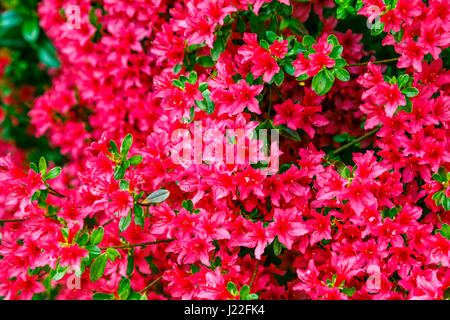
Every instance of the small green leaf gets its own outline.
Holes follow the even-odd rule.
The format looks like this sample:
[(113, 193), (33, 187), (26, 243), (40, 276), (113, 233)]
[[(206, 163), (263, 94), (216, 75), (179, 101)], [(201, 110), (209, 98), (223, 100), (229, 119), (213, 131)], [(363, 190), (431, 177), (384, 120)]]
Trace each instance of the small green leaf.
[(119, 228), (120, 232), (122, 232), (126, 230), (130, 225), (132, 220), (132, 211), (131, 209), (129, 213), (126, 217), (122, 217), (120, 220), (119, 224)]
[(23, 20), (22, 16), (19, 12), (10, 10), (2, 13), (0, 17), (0, 28), (5, 29), (13, 28), (20, 25), (21, 24)]
[(349, 298), (350, 297), (356, 292), (356, 289), (353, 287), (349, 288), (347, 287), (342, 289), (342, 293), (346, 294)]
[(401, 91), (404, 95), (411, 98), (417, 96), (419, 94), (419, 90), (417, 88), (413, 87), (407, 87)]
[(207, 82), (203, 82), (201, 83), (200, 83), (199, 87), (199, 91), (203, 93), (204, 91), (208, 89), (208, 84)]
[(233, 296), (237, 296), (238, 295), (238, 291), (236, 286), (233, 282), (229, 281), (231, 282), (228, 282), (227, 287), (228, 292), (230, 292)]
[(107, 248), (107, 250), (106, 252), (109, 260), (113, 262), (115, 261), (115, 259), (121, 256), (119, 252), (116, 249), (112, 248)]
[(275, 32), (271, 31), (266, 31), (266, 37), (269, 42), (272, 43), (276, 40), (277, 40), (277, 34)]
[(284, 73), (283, 69), (280, 69), (280, 71), (274, 75), (273, 79), (276, 85), (279, 86), (284, 82)]
[(260, 46), (263, 48), (268, 50), (269, 48), (269, 44), (266, 40), (262, 39), (261, 41), (260, 39)]
[(240, 294), (240, 299), (243, 300), (247, 300), (248, 298), (249, 293), (250, 295), (250, 287), (247, 285), (245, 285), (241, 287)]
[(40, 61), (47, 66), (51, 68), (58, 68), (60, 67), (60, 63), (56, 55), (56, 51), (53, 45), (50, 41), (47, 40), (39, 46), (37, 50), (37, 54)]
[(338, 46), (339, 44), (339, 42), (337, 38), (334, 34), (330, 34), (327, 38), (327, 41), (328, 43), (333, 45), (334, 46)]
[(302, 44), (305, 46), (310, 46), (317, 43), (315, 39), (311, 36), (309, 35), (305, 35), (302, 40)]
[(93, 230), (90, 237), (90, 241), (91, 245), (96, 246), (101, 242), (104, 236), (104, 231), (103, 227), (99, 227), (98, 229)]
[(176, 64), (174, 67), (173, 72), (174, 74), (178, 74), (181, 70), (182, 68), (182, 64)]
[(215, 64), (211, 57), (206, 55), (202, 55), (204, 56), (199, 56), (197, 59), (197, 63), (206, 68), (209, 68), (214, 66)]
[(106, 253), (104, 253), (97, 257), (92, 263), (90, 269), (90, 278), (91, 282), (94, 282), (101, 278), (103, 275), (106, 267), (107, 261), (108, 258)]
[(22, 35), (26, 41), (31, 43), (36, 41), (39, 35), (40, 31), (38, 20), (36, 18), (32, 18), (34, 19), (26, 20), (22, 25)]
[(127, 276), (131, 276), (134, 270), (134, 258), (132, 254), (130, 253), (128, 254), (127, 267), (126, 272)]
[(143, 160), (143, 157), (140, 155), (135, 155), (133, 156), (129, 159), (128, 160), (131, 166), (132, 165), (136, 165), (140, 164)]
[(337, 58), (339, 59), (335, 59), (335, 68), (341, 68), (345, 66), (346, 66), (347, 63), (345, 59), (341, 58)]
[(47, 163), (45, 158), (41, 156), (39, 162), (39, 172), (41, 173), (42, 177), (45, 177), (47, 172)]
[[(441, 229), (437, 230), (437, 232), (438, 232), (444, 237), (449, 240), (450, 240), (450, 227), (449, 225), (445, 223), (444, 225), (443, 223)], [(449, 199), (448, 197), (447, 199)]]
[(409, 76), (408, 74), (405, 74), (401, 75), (398, 79), (397, 84), (398, 82), (398, 87), (401, 88), (405, 87), (406, 86), (408, 82), (410, 77)]
[(122, 191), (128, 191), (129, 189), (130, 184), (129, 183), (127, 180), (122, 180), (119, 182), (119, 186)]
[(340, 68), (335, 68), (337, 69), (334, 69), (335, 76), (340, 80), (345, 82), (350, 80), (350, 75), (348, 71), (344, 69)]
[(340, 57), (343, 51), (343, 47), (340, 45), (335, 45), (329, 55), (331, 59), (336, 59)]
[(133, 136), (130, 134), (128, 134), (124, 139), (121, 146), (120, 152), (123, 158), (126, 159), (127, 156), (129, 151), (131, 148), (133, 141)]
[(60, 167), (53, 167), (46, 175), (46, 180), (50, 180), (58, 177), (60, 174), (62, 170), (62, 168)]
[(164, 201), (169, 197), (170, 193), (168, 190), (160, 189), (162, 190), (158, 190), (150, 194), (142, 203), (145, 204), (155, 203), (159, 203)]
[(319, 73), (315, 75), (312, 81), (312, 89), (319, 95), (323, 95), (330, 91), (333, 85), (334, 81), (334, 75), (329, 70), (325, 69), (321, 70)]
[(130, 279), (128, 278), (123, 277), (120, 282), (119, 284), (118, 291), (119, 298), (122, 300), (126, 300), (130, 294), (131, 288), (130, 283)]
[(114, 300), (114, 294), (98, 293), (94, 293), (92, 297), (93, 300)]

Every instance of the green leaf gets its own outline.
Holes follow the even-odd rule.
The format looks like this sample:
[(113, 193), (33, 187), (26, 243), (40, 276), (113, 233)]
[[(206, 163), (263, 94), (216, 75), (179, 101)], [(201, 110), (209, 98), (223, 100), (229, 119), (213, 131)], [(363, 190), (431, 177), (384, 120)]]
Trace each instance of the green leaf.
[(125, 175), (126, 169), (123, 165), (117, 165), (114, 170), (114, 179), (117, 180), (123, 179)]
[(37, 54), (40, 61), (47, 66), (51, 68), (58, 68), (60, 67), (60, 63), (56, 55), (56, 51), (54, 47), (50, 41), (47, 40), (39, 46), (37, 50)]
[(190, 73), (187, 81), (191, 84), (195, 84), (197, 82), (198, 76), (196, 72), (194, 71), (190, 72)]
[(103, 227), (99, 227), (98, 229), (93, 230), (90, 237), (90, 241), (91, 245), (96, 246), (101, 242), (104, 236), (104, 231)]
[(279, 86), (284, 82), (284, 73), (283, 69), (279, 69), (281, 70), (276, 74), (274, 75), (273, 79), (276, 85)]
[(383, 31), (384, 29), (384, 23), (380, 22), (381, 21), (376, 21), (376, 22), (370, 30), (371, 35), (374, 36), (380, 35)]
[(353, 287), (350, 288), (346, 287), (342, 289), (342, 293), (343, 293), (350, 297), (356, 292), (356, 289)]
[(293, 66), (291, 62), (287, 62), (283, 67), (287, 74), (292, 75), (290, 76), (294, 76), (295, 74), (295, 70), (296, 70), (294, 66)]
[(230, 292), (233, 296), (237, 296), (238, 295), (238, 291), (236, 286), (233, 282), (229, 281), (231, 282), (228, 282), (227, 287), (228, 292)]
[(109, 260), (113, 262), (114, 262), (116, 258), (120, 257), (122, 255), (118, 252), (119, 251), (113, 248), (107, 248), (106, 254), (107, 254)]
[(127, 267), (126, 272), (127, 276), (131, 276), (134, 270), (134, 258), (132, 254), (130, 253), (128, 254)]
[(119, 284), (118, 291), (119, 298), (122, 300), (126, 300), (130, 294), (131, 288), (130, 283), (130, 279), (128, 278), (123, 277), (120, 282)]
[(116, 143), (114, 142), (116, 141), (110, 140), (110, 144), (111, 148), (113, 154), (117, 156), (119, 155), (119, 151)]
[(335, 76), (340, 80), (345, 82), (350, 80), (350, 75), (348, 71), (344, 69), (340, 68), (335, 68), (337, 69), (334, 69)]
[(22, 16), (19, 12), (10, 10), (11, 11), (6, 11), (1, 14), (0, 19), (0, 28), (4, 29), (8, 29), (13, 28), (20, 25), (21, 24), (23, 20)]
[(119, 186), (122, 191), (128, 191), (129, 189), (130, 184), (129, 183), (127, 180), (122, 180), (119, 182)]
[(341, 58), (337, 58), (336, 60), (335, 58), (335, 68), (340, 68), (346, 66), (347, 63), (345, 59)]
[(250, 287), (247, 285), (245, 285), (241, 287), (240, 294), (240, 299), (243, 300), (247, 300), (248, 298), (249, 293), (250, 295)]
[(54, 167), (46, 174), (45, 178), (46, 180), (50, 180), (58, 177), (60, 174), (62, 170), (62, 168), (60, 167)]
[(47, 163), (45, 158), (41, 156), (39, 162), (39, 172), (41, 173), (42, 177), (45, 177), (47, 172)]
[(121, 146), (120, 152), (123, 158), (126, 159), (127, 156), (129, 151), (131, 148), (133, 141), (133, 136), (130, 134), (128, 134), (124, 139)]
[(275, 255), (275, 256), (279, 256), (280, 255), (282, 251), (282, 247), (280, 242), (278, 241), (278, 237), (275, 237), (275, 238), (273, 242), (273, 251)]
[(197, 59), (197, 63), (204, 67), (209, 68), (214, 66), (215, 64), (214, 62), (210, 56), (202, 55), (204, 56), (199, 56)]
[(417, 88), (413, 87), (407, 87), (401, 91), (404, 95), (411, 98), (417, 96), (419, 94), (419, 90)]
[(202, 82), (201, 84), (200, 82), (199, 88), (198, 88), (201, 93), (202, 91), (202, 93), (206, 90), (207, 90), (209, 85), (208, 84), (207, 82)]
[(94, 295), (92, 297), (93, 300), (114, 300), (114, 294), (98, 293), (94, 293)]
[(299, 134), (296, 130), (293, 130), (285, 125), (280, 125), (282, 126), (278, 126), (279, 130), (279, 134), (291, 140), (296, 141), (301, 141), (301, 138)]
[(315, 39), (311, 36), (309, 35), (305, 35), (302, 40), (302, 44), (305, 46), (310, 46), (317, 43)]
[(131, 166), (132, 165), (136, 165), (140, 164), (143, 160), (143, 157), (140, 155), (135, 155), (133, 156), (129, 159), (128, 160)]
[(312, 81), (312, 89), (319, 95), (323, 95), (330, 91), (333, 85), (334, 81), (334, 75), (329, 70), (325, 69), (324, 69), (319, 72), (319, 73), (315, 75)]
[(182, 64), (176, 64), (174, 67), (173, 72), (174, 74), (178, 74), (181, 70), (182, 68)]
[(120, 220), (119, 224), (119, 228), (120, 232), (122, 232), (126, 230), (130, 225), (132, 220), (132, 211), (131, 209), (129, 213), (126, 217), (122, 217)]
[(277, 34), (275, 32), (271, 31), (266, 31), (266, 37), (269, 42), (272, 43), (276, 40), (277, 40)]
[(30, 42), (31, 43), (36, 41), (39, 35), (40, 31), (38, 20), (35, 18), (23, 22), (22, 27), (22, 35), (26, 41)]
[(218, 39), (214, 42), (213, 47), (210, 52), (211, 54), (211, 58), (215, 61), (219, 58), (221, 53), (224, 51), (226, 46), (224, 38), (221, 36), (216, 38)]
[(252, 293), (253, 294), (249, 294), (247, 297), (248, 300), (258, 300), (259, 298), (260, 297), (256, 294)]
[[(441, 229), (437, 230), (437, 232), (438, 232), (444, 237), (448, 240), (450, 240), (450, 227), (449, 225), (445, 223), (444, 225), (443, 223)], [(448, 197), (447, 199), (449, 199)]]
[(143, 229), (145, 225), (144, 211), (142, 207), (140, 205), (136, 204), (135, 204), (133, 209), (134, 213), (134, 218), (135, 224), (141, 226)]
[(90, 278), (91, 282), (94, 282), (101, 278), (103, 275), (106, 267), (107, 261), (108, 258), (106, 253), (104, 253), (97, 257), (92, 263), (90, 269)]
[(343, 7), (339, 6), (336, 11), (336, 15), (337, 19), (342, 20), (346, 18), (348, 14), (348, 13)]
[(268, 50), (269, 48), (269, 44), (266, 40), (262, 39), (261, 41), (260, 39), (260, 46), (263, 48)]
[(335, 45), (329, 55), (331, 58), (336, 59), (340, 57), (343, 51), (343, 47), (340, 45), (336, 45), (336, 47)]
[(450, 209), (450, 197), (448, 197), (444, 196), (442, 203), (444, 210), (449, 211)]
[(339, 42), (337, 38), (334, 34), (332, 34), (327, 37), (327, 41), (328, 43), (333, 45), (334, 46), (332, 47), (340, 45), (339, 44)]
[(406, 86), (409, 80), (409, 76), (408, 74), (404, 74), (399, 77), (397, 82), (400, 89)]
[(155, 203), (159, 203), (164, 201), (169, 197), (170, 193), (168, 190), (160, 189), (162, 190), (158, 190), (150, 194), (142, 203), (145, 204)]

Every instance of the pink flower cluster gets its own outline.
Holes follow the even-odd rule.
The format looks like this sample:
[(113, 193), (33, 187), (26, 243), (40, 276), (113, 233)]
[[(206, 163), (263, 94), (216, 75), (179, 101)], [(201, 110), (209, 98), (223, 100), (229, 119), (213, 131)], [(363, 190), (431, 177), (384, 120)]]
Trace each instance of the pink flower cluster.
[[(43, 0), (39, 7), (40, 24), (56, 46), (62, 65), (53, 78), (52, 86), (35, 101), (29, 113), (36, 137), (43, 135), (69, 159), (59, 175), (46, 161), (28, 168), (5, 151), (0, 159), (0, 297), (7, 299), (28, 299), (43, 292), (61, 299), (443, 299), (450, 282), (450, 126), (449, 74), (440, 55), (450, 45), (448, 0), (413, 1), (399, 0), (395, 8), (388, 10), (382, 0), (366, 1), (358, 13), (367, 16), (367, 6), (379, 5), (387, 34), (382, 45), (392, 46), (399, 55), (395, 77), (384, 76), (385, 67), (369, 57), (362, 44), (362, 34), (334, 31), (339, 21), (333, 16), (325, 18), (322, 10), (334, 8), (334, 1), (206, 0), (165, 1), (125, 0), (58, 0)], [(170, 157), (176, 142), (172, 136), (177, 129), (197, 130), (194, 119), (202, 122), (202, 130), (243, 129), (247, 143), (256, 127), (280, 130), (280, 172), (267, 176), (256, 165), (210, 162), (177, 166)], [(261, 20), (262, 35), (254, 29), (252, 19), (263, 19), (274, 6), (292, 8), (292, 18), (304, 23), (313, 7), (324, 27), (313, 44), (300, 45), (306, 37), (287, 28), (263, 35), (270, 20)], [(314, 79), (325, 70), (335, 73), (337, 79), (327, 93), (320, 96), (313, 87)], [(80, 8), (81, 28), (71, 28), (63, 11), (72, 4)], [(354, 137), (347, 151), (363, 148), (340, 159), (342, 145), (335, 136)], [(269, 15), (272, 22), (284, 20), (274, 8)], [(342, 80), (336, 73), (346, 68), (349, 72), (349, 81)], [(404, 37), (398, 42), (392, 33), (402, 31)]]

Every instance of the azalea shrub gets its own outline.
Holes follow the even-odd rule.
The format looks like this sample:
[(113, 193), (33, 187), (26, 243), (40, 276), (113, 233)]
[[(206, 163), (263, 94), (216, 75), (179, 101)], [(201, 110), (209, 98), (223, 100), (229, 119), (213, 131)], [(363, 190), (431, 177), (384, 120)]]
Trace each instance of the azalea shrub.
[(31, 0), (27, 1), (4, 1), (0, 21), (1, 124), (0, 159), (0, 298), (5, 299), (86, 299), (109, 300), (201, 299), (450, 299), (450, 103), (449, 92), (450, 0), (227, 0)]

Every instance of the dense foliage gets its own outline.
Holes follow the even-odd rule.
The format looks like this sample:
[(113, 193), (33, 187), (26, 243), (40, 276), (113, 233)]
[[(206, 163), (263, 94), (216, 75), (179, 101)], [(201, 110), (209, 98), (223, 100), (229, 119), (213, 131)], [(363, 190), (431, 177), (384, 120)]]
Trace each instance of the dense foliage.
[[(450, 103), (449, 92), (450, 0), (386, 0), (97, 0), (4, 0), (0, 20), (1, 127), (0, 154), (0, 298), (5, 299), (389, 299), (448, 299), (450, 295)], [(280, 140), (266, 143), (254, 134), (265, 130)]]

